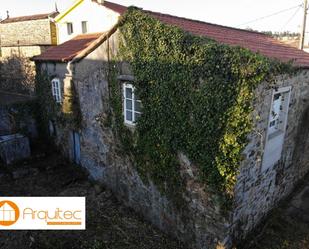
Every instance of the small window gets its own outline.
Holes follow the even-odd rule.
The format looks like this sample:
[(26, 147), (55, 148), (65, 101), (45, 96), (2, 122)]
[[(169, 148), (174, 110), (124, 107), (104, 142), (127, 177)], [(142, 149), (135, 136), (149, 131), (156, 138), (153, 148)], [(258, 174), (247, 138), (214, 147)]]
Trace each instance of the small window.
[(67, 31), (68, 35), (71, 35), (73, 32), (73, 23), (67, 23)]
[(133, 84), (125, 84), (123, 85), (124, 103), (124, 117), (125, 123), (133, 125), (135, 124), (141, 115), (142, 114), (141, 110), (142, 108), (142, 104), (139, 98), (136, 94), (132, 85)]
[(263, 159), (262, 167), (262, 171), (266, 170), (276, 164), (281, 158), (287, 124), (290, 98), (291, 87), (283, 87), (273, 91), (272, 97), (272, 101), (270, 106), (269, 123), (268, 121), (267, 137), (265, 143)]
[(56, 78), (51, 81), (52, 85), (52, 94), (54, 98), (57, 103), (61, 103), (62, 102), (61, 99), (61, 89), (60, 80)]
[(82, 21), (81, 25), (82, 23), (82, 33), (84, 34), (88, 32), (87, 27), (87, 21)]

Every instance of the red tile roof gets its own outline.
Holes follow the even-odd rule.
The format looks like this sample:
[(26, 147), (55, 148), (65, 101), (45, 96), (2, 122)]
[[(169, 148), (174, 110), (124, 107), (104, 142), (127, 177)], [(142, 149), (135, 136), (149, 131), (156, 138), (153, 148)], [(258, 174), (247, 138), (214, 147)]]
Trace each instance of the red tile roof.
[(17, 22), (28, 21), (44, 19), (46, 19), (50, 17), (54, 17), (59, 13), (57, 12), (53, 12), (49, 13), (41, 14), (26, 16), (22, 16), (9, 18), (5, 19), (0, 22), (1, 24)]
[(64, 43), (54, 47), (50, 48), (43, 53), (43, 54), (36, 56), (32, 58), (34, 61), (49, 61), (66, 62), (71, 60), (96, 41), (99, 37), (103, 35), (103, 33), (94, 33), (92, 34), (87, 34), (79, 35), (72, 39)]
[[(233, 46), (240, 46), (249, 49), (254, 52), (258, 52), (267, 57), (277, 59), (284, 62), (287, 62), (291, 60), (295, 60), (295, 65), (305, 67), (309, 67), (309, 54), (303, 51), (285, 44), (267, 35), (260, 33), (213, 24), (209, 23), (160, 13), (149, 11), (144, 11), (147, 13), (166, 24), (177, 26), (184, 30), (196, 35), (203, 36), (216, 40), (217, 42)], [(123, 14), (126, 7), (105, 1), (103, 5), (121, 14)]]
[(217, 42), (233, 46), (238, 46), (246, 48), (254, 52), (258, 52), (267, 57), (271, 58), (275, 58), (286, 63), (291, 60), (295, 60), (295, 65), (309, 67), (309, 54), (296, 48), (290, 46), (267, 35), (260, 33), (213, 24), (182, 18), (164, 14), (147, 11), (150, 15), (163, 22), (168, 24), (177, 26), (184, 30), (196, 35), (203, 36), (216, 40)]
[[(121, 5), (106, 1), (105, 0), (103, 5), (108, 8), (122, 15), (127, 9), (127, 7)], [(92, 1), (97, 3), (100, 4), (97, 0), (92, 0)]]
[[(254, 52), (258, 52), (267, 57), (277, 59), (284, 62), (294, 60), (294, 65), (309, 68), (309, 54), (303, 51), (285, 44), (267, 35), (257, 32), (250, 31), (228, 27), (184, 18), (174, 16), (150, 11), (143, 11), (164, 23), (177, 26), (184, 30), (196, 35), (203, 36), (216, 40), (217, 42), (233, 46), (239, 46), (249, 49)], [(58, 46), (50, 49), (41, 55), (34, 58), (34, 60), (43, 60), (66, 61), (70, 60), (76, 56), (90, 45), (95, 39), (99, 37), (99, 33), (94, 35), (80, 35), (72, 40)], [(104, 1), (104, 6), (122, 15), (127, 9), (127, 7), (106, 1)], [(97, 2), (97, 0), (92, 1)]]

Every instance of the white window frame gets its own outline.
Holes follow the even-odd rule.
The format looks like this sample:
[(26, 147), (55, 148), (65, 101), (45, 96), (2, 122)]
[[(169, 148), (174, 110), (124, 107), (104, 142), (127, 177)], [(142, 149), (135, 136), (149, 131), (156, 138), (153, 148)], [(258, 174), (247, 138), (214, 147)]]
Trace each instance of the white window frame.
[[(123, 83), (123, 112), (125, 125), (126, 124), (133, 126), (136, 124), (135, 114), (142, 114), (142, 112), (138, 111), (136, 111), (135, 104), (135, 102), (137, 102), (141, 103), (141, 100), (137, 99), (136, 99), (134, 91), (135, 91), (135, 89), (133, 85), (128, 83)], [(126, 89), (131, 89), (132, 93), (132, 98), (128, 98), (126, 95)], [(132, 103), (132, 109), (127, 109), (127, 103), (126, 105), (127, 100), (131, 101)], [(129, 120), (127, 116), (127, 111), (133, 112), (132, 113), (132, 120)]]
[[(289, 107), (290, 103), (291, 91), (291, 87), (289, 86), (287, 87), (282, 87), (272, 91), (272, 95), (268, 121), (267, 124), (267, 132), (265, 144), (264, 148), (264, 152), (262, 166), (262, 172), (273, 166), (280, 160), (282, 152), (286, 130), (288, 118)], [(271, 122), (275, 120), (272, 118), (272, 114), (274, 102), (274, 96), (277, 94), (284, 94), (284, 103), (283, 101), (284, 106), (281, 105), (279, 115), (278, 121), (280, 122), (276, 131), (270, 128)], [(282, 117), (283, 114), (283, 119)]]
[(54, 78), (51, 82), (52, 92), (53, 97), (56, 103), (60, 103), (62, 102), (61, 89), (61, 83), (59, 79), (58, 78)]

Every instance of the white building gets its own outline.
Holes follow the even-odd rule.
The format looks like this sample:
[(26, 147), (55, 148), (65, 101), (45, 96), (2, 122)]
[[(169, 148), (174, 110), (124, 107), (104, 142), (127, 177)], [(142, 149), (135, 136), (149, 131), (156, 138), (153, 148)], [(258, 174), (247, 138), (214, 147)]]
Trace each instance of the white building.
[(103, 32), (107, 31), (117, 22), (120, 15), (119, 12), (125, 12), (125, 7), (122, 11), (120, 6), (106, 1), (100, 0), (77, 0), (74, 4), (66, 10), (55, 17), (55, 21), (57, 26), (58, 34), (57, 33), (58, 45), (66, 41), (71, 39), (79, 34)]

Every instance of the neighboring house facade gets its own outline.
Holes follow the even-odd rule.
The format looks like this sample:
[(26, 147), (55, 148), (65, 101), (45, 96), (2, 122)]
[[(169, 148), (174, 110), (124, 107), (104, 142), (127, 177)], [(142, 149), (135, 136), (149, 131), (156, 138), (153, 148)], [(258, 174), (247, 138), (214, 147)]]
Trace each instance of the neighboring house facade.
[[(276, 87), (272, 87), (268, 82), (263, 82), (254, 91), (255, 98), (252, 112), (253, 120), (253, 128), (248, 137), (248, 143), (244, 151), (234, 191), (233, 209), (227, 215), (222, 213), (216, 199), (199, 180), (196, 167), (184, 153), (178, 152), (178, 160), (186, 191), (187, 209), (178, 209), (171, 200), (160, 192), (154, 183), (145, 184), (134, 166), (134, 162), (119, 150), (119, 142), (114, 135), (113, 129), (108, 126), (111, 101), (111, 89), (108, 74), (112, 64), (111, 57), (117, 55), (122, 37), (117, 20), (108, 32), (80, 35), (32, 59), (36, 62), (37, 72), (48, 75), (50, 92), (64, 113), (70, 113), (71, 109), (66, 107), (72, 102), (72, 91), (80, 108), (81, 126), (75, 128), (51, 119), (49, 123), (49, 131), (55, 142), (69, 158), (87, 169), (93, 178), (101, 181), (114, 191), (123, 202), (142, 214), (156, 226), (186, 242), (193, 248), (229, 248), (232, 241), (244, 238), (267, 214), (279, 201), (290, 193), (295, 185), (309, 170), (307, 151), (309, 147), (308, 113), (309, 93), (309, 54), (284, 44), (264, 34), (226, 27), (148, 11), (143, 12), (166, 24), (176, 26), (195, 35), (210, 38), (217, 42), (231, 46), (241, 46), (269, 58), (273, 58), (283, 62), (294, 60), (294, 66), (302, 68), (294, 75), (282, 74), (276, 78)], [(121, 61), (117, 80), (122, 93), (122, 105), (123, 121), (130, 131), (144, 111), (140, 99), (135, 93), (134, 83), (135, 77), (128, 63)], [(113, 4), (113, 12), (117, 8), (119, 17), (125, 13), (125, 7)], [(106, 2), (102, 5), (108, 9), (111, 3)]]
[[(103, 32), (108, 31), (118, 19), (119, 13), (115, 11), (122, 7), (117, 6), (112, 3), (104, 3), (113, 8), (106, 8), (101, 4), (105, 1), (95, 0), (77, 0), (73, 5), (66, 10), (59, 14), (55, 19), (58, 31), (58, 43), (60, 44), (66, 41), (71, 39), (80, 34)], [(116, 7), (115, 9), (112, 7)]]
[(0, 57), (5, 58), (15, 55), (27, 57), (29, 58), (33, 56), (41, 54), (44, 51), (51, 46), (57, 45), (56, 26), (52, 19), (59, 13), (57, 12), (52, 12), (52, 13), (33, 15), (29, 16), (11, 17), (5, 19), (0, 22)]

